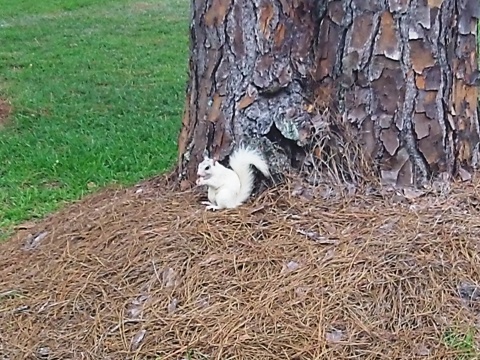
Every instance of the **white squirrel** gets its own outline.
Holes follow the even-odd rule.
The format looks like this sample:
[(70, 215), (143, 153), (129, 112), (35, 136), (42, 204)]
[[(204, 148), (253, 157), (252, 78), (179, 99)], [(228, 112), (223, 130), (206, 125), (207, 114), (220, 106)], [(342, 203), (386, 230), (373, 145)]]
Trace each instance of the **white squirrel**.
[(254, 166), (267, 177), (270, 175), (269, 168), (267, 163), (259, 151), (243, 146), (236, 149), (231, 155), (229, 161), (229, 165), (232, 169), (225, 167), (216, 160), (205, 155), (203, 161), (199, 164), (197, 174), (199, 177), (195, 183), (200, 186), (203, 185), (208, 185), (208, 196), (209, 202), (201, 202), (206, 205), (206, 210), (216, 210), (228, 208), (236, 208), (246, 201), (253, 191), (254, 181), (254, 174), (250, 166)]

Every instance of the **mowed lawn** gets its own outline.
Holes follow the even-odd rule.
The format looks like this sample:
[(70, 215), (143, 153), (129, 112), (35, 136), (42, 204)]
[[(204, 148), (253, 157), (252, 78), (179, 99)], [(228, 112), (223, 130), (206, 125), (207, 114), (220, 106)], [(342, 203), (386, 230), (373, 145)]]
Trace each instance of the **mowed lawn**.
[(152, 0), (142, 1), (120, 0), (0, 0), (0, 97), (12, 103), (14, 111), (7, 126), (0, 129), (0, 238), (14, 225), (29, 219), (42, 217), (66, 203), (109, 184), (116, 183), (127, 185), (167, 170), (175, 161), (177, 136), (180, 126), (187, 76), (189, 0)]

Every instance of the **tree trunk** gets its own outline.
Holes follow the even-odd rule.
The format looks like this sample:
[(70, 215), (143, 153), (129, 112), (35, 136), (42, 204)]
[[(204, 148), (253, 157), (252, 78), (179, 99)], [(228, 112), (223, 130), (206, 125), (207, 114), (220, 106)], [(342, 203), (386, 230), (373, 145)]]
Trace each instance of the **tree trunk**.
[(302, 169), (317, 179), (326, 174), (336, 174), (341, 180), (358, 181), (363, 158), (384, 182), (405, 186), (419, 185), (440, 174), (468, 176), (477, 166), (479, 149), (478, 94), (476, 83), (478, 74), (477, 51), (477, 21), (480, 16), (479, 0), (344, 0), (330, 1), (306, 0), (192, 0), (190, 77), (179, 145), (179, 180), (195, 180), (196, 167), (205, 151), (221, 160), (227, 157), (238, 143), (245, 142), (258, 146), (266, 155), (275, 174), (281, 174), (293, 168)]

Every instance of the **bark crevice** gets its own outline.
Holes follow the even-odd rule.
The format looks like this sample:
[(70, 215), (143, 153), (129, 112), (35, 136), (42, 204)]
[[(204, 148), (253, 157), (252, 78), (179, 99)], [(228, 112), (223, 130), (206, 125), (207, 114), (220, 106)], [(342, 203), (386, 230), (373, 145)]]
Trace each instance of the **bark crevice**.
[[(403, 166), (408, 166), (407, 179), (401, 179), (404, 185), (408, 185), (416, 182), (422, 184), (427, 182), (429, 174), (428, 169), (428, 163), (421, 151), (417, 148), (418, 142), (418, 138), (415, 133), (415, 127), (414, 123), (415, 115), (415, 104), (418, 100), (418, 90), (415, 81), (415, 70), (412, 71), (413, 65), (411, 59), (412, 55), (409, 44), (409, 24), (412, 20), (413, 13), (416, 8), (410, 8), (406, 15), (402, 15), (397, 19), (401, 46), (400, 52), (401, 52), (400, 64), (405, 78), (405, 92), (403, 106), (400, 117), (402, 126), (397, 127), (401, 133), (403, 130), (403, 135), (409, 157), (412, 164), (407, 163)], [(390, 180), (394, 183), (398, 182), (398, 173)]]

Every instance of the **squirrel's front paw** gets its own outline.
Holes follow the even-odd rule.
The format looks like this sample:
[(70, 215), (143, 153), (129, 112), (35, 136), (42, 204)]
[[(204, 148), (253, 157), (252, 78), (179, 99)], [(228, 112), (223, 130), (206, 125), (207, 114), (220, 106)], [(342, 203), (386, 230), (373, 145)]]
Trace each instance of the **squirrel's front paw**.
[(198, 186), (202, 185), (203, 181), (203, 178), (199, 177), (196, 181), (196, 185)]

